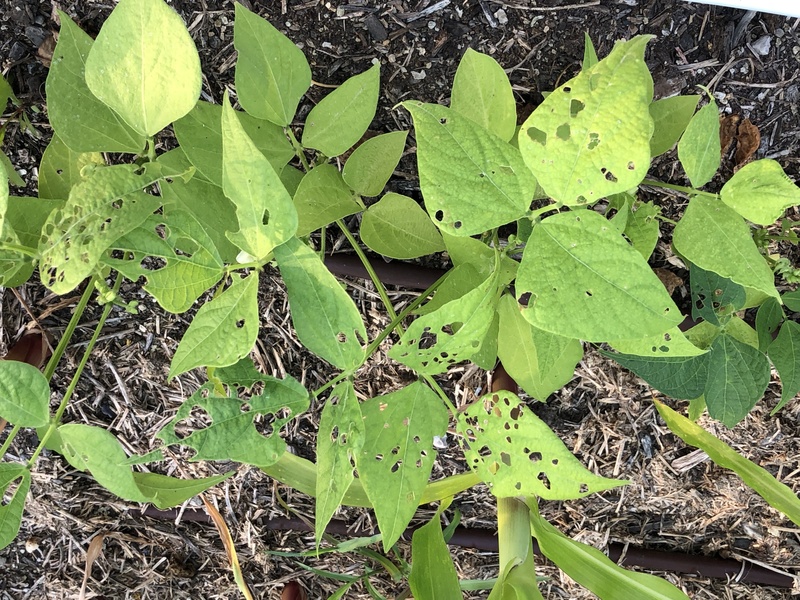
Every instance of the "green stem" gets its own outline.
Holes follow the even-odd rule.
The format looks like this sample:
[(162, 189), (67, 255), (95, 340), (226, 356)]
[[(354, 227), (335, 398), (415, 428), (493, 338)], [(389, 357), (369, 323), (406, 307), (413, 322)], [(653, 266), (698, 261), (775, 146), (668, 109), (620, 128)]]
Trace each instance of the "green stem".
[[(75, 390), (81, 375), (89, 359), (106, 321), (113, 307), (113, 303), (107, 303), (104, 307), (92, 336), (87, 345), (80, 362), (76, 370), (53, 418), (49, 424), (45, 433), (40, 439), (39, 444), (27, 464), (27, 468), (31, 469), (39, 455), (45, 447), (50, 438), (61, 422), (62, 417)], [(114, 294), (118, 293), (122, 281), (122, 277), (118, 275), (113, 288)]]
[(310, 171), (311, 168), (305, 155), (304, 148), (296, 138), (291, 128), (287, 126), (283, 129), (287, 134), (297, 156), (306, 172)]
[(719, 199), (719, 195), (714, 193), (706, 192), (689, 187), (666, 183), (653, 180), (645, 179), (640, 183), (643, 185), (668, 189), (685, 193), (690, 196), (697, 195)]
[(501, 572), (510, 564), (521, 564), (533, 559), (532, 541), (530, 523), (530, 512), (528, 507), (521, 499), (513, 498), (498, 498), (498, 527), (499, 561)]
[[(317, 465), (306, 459), (297, 456), (288, 452), (284, 452), (277, 462), (267, 466), (258, 466), (261, 470), (271, 477), (295, 489), (312, 497), (316, 495)], [(473, 471), (447, 477), (437, 481), (428, 483), (419, 499), (419, 505), (446, 499), (481, 483), (479, 478)], [(364, 489), (360, 479), (355, 479), (350, 485), (340, 504), (350, 506), (371, 507), (372, 505)], [(525, 531), (530, 532), (530, 526), (527, 522)]]
[(149, 162), (155, 162), (156, 158), (157, 158), (156, 153), (155, 143), (153, 137), (148, 137), (147, 141), (146, 150), (146, 155)]
[[(386, 289), (359, 244), (342, 219), (338, 219), (336, 223), (342, 231), (355, 251), (369, 275), (393, 323), (396, 323), (394, 328), (401, 337), (405, 331), (389, 298)], [(424, 374), (419, 374), (440, 397), (451, 412), (455, 417), (457, 414), (457, 409), (449, 398), (432, 376)]]
[(0, 244), (0, 250), (14, 252), (25, 255), (32, 258), (37, 258), (37, 252), (30, 248), (21, 245), (6, 243), (2, 243), (4, 244)]
[(85, 311), (89, 301), (95, 289), (95, 283), (97, 275), (89, 281), (69, 322), (57, 346), (47, 364), (44, 373), (45, 378), (50, 381), (78, 325)]
[(11, 445), (11, 444), (19, 431), (21, 427), (18, 425), (14, 425), (9, 433), (8, 437), (0, 448), (0, 458), (4, 457)]

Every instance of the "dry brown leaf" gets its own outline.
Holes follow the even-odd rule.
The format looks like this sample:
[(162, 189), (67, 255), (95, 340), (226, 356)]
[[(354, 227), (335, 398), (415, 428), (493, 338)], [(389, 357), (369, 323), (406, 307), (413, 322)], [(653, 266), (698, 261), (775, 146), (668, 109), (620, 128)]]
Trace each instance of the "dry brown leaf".
[(40, 45), (37, 50), (37, 57), (42, 64), (47, 68), (49, 68), (51, 64), (56, 44), (57, 39), (55, 34), (51, 32)]
[(720, 117), (720, 136), (721, 152), (722, 156), (727, 155), (732, 145), (736, 138), (741, 116), (737, 114), (731, 114)]
[(669, 295), (672, 295), (676, 289), (684, 283), (681, 277), (678, 276), (668, 269), (662, 268), (654, 268), (654, 272), (665, 287)]
[(744, 119), (739, 125), (737, 135), (737, 145), (735, 155), (735, 168), (737, 169), (750, 161), (760, 146), (761, 138), (759, 129), (748, 119)]
[(227, 556), (232, 568), (234, 579), (239, 589), (247, 600), (254, 600), (252, 593), (244, 579), (240, 566), (234, 544), (228, 528), (223, 518), (217, 509), (207, 500), (203, 494), (199, 494), (203, 501), (207, 512), (217, 528), (226, 551)]
[(102, 554), (103, 544), (106, 534), (97, 534), (91, 541), (86, 553), (86, 562), (83, 579), (79, 595), (78, 600), (85, 600), (85, 594), (86, 588), (91, 572), (94, 561)]
[(281, 600), (307, 600), (308, 598), (306, 591), (303, 588), (297, 581), (290, 581), (284, 585), (281, 595)]

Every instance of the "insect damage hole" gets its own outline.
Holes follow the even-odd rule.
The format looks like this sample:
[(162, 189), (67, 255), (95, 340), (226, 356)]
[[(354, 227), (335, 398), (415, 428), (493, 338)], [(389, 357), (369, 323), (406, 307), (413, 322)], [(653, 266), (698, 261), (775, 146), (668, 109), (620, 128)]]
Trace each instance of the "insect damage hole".
[(549, 480), (547, 476), (544, 472), (540, 472), (537, 477), (537, 478), (547, 490), (551, 489), (551, 485)]
[(531, 140), (544, 146), (547, 142), (547, 134), (543, 131), (535, 127), (529, 127), (527, 130), (527, 134)]
[(592, 150), (598, 146), (600, 142), (600, 137), (598, 133), (589, 132), (589, 142), (587, 145), (587, 149)]
[(347, 337), (345, 333), (343, 332), (339, 332), (336, 337), (338, 343), (346, 343), (347, 341)]
[(570, 103), (570, 117), (574, 118), (585, 108), (585, 104), (579, 100), (573, 98)]
[(239, 319), (235, 324), (236, 328), (239, 329), (243, 328), (245, 324), (245, 319)]
[(613, 183), (617, 183), (618, 181), (617, 177), (609, 170), (605, 168), (601, 168), (601, 172), (604, 176), (606, 180)]
[(561, 125), (556, 129), (556, 134), (559, 139), (566, 141), (570, 139), (571, 132), (569, 124), (565, 123)]

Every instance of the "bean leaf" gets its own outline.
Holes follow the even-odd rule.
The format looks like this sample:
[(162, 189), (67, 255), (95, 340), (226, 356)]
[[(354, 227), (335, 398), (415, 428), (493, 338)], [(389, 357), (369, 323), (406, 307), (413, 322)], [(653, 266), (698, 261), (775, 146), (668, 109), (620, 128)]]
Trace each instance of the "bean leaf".
[(517, 396), (509, 392), (501, 391), (483, 397), (458, 416), (457, 427), (464, 439), (465, 455), (470, 468), (477, 473), (496, 497), (510, 497), (533, 495), (550, 500), (561, 500), (579, 498), (595, 492), (626, 485), (627, 481), (607, 479), (593, 474), (582, 466), (553, 431), (523, 404)]
[(234, 274), (231, 279), (231, 285), (224, 291), (199, 309), (182, 339), (173, 357), (169, 374), (170, 379), (199, 366), (222, 367), (234, 364), (252, 350), (259, 330), (259, 318), (257, 302), (258, 280), (258, 271), (242, 277)]
[(202, 79), (199, 57), (193, 41), (180, 16), (164, 0), (121, 0), (105, 22), (86, 59), (85, 74), (87, 84), (92, 94), (122, 117), (129, 126), (140, 135), (152, 136), (172, 122), (188, 113), (196, 103), (200, 94)]
[(364, 420), (365, 440), (357, 461), (358, 472), (369, 499), (373, 506), (386, 550), (392, 547), (402, 534), (415, 512), (431, 473), (434, 460), (433, 437), (442, 435), (447, 425), (447, 412), (438, 396), (422, 382), (416, 382), (400, 390), (368, 400), (362, 404), (361, 409)]

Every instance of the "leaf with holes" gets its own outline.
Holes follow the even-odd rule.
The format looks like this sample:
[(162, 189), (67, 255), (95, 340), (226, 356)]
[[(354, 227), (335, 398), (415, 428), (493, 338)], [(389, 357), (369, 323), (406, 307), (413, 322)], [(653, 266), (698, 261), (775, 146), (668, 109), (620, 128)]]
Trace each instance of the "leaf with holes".
[(42, 158), (39, 168), (39, 198), (64, 200), (68, 198), (71, 189), (82, 180), (81, 171), (85, 166), (90, 165), (100, 166), (106, 164), (100, 152), (76, 152), (70, 149), (61, 139), (54, 135), (47, 147)]
[(402, 105), (413, 116), (417, 143), (417, 159), (421, 188), (427, 210), (437, 225), (445, 232), (455, 236), (472, 236), (521, 218), (527, 212), (536, 189), (536, 181), (523, 161), (518, 150), (498, 137), (478, 127), (470, 119), (451, 109), (437, 105), (406, 100)]
[(389, 357), (421, 373), (431, 375), (445, 372), (452, 364), (469, 359), (478, 353), (482, 343), (491, 325), (498, 298), (498, 277), (497, 273), (487, 279), (479, 286), (461, 297), (449, 302), (440, 308), (416, 319), (397, 343), (389, 350)]
[(293, 198), (294, 204), (298, 217), (297, 236), (305, 236), (344, 217), (361, 211), (364, 207), (344, 182), (341, 174), (336, 167), (330, 164), (324, 163), (312, 168), (300, 181)]
[(105, 488), (122, 499), (137, 502), (148, 502), (149, 498), (140, 490), (135, 481), (131, 467), (127, 462), (128, 458), (120, 443), (115, 436), (108, 431), (99, 427), (75, 423), (58, 426), (58, 432), (62, 446), (61, 450), (65, 459), (75, 468), (82, 471), (89, 471), (97, 482)]
[(399, 539), (415, 512), (431, 473), (434, 460), (433, 438), (444, 434), (447, 424), (447, 412), (438, 396), (422, 382), (416, 382), (400, 390), (368, 400), (361, 405), (365, 431), (365, 440), (357, 461), (358, 473), (374, 510), (383, 539), (383, 546), (387, 551)]
[(326, 96), (311, 110), (306, 119), (302, 137), (302, 143), (304, 147), (316, 149), (329, 157), (339, 156), (352, 147), (364, 135), (376, 112), (380, 85), (380, 65), (376, 63), (366, 71), (351, 77)]
[(771, 225), (782, 216), (787, 208), (800, 204), (800, 188), (787, 177), (780, 164), (774, 160), (764, 159), (749, 163), (736, 172), (725, 184), (720, 192), (721, 200), (750, 222), (766, 226)]
[[(682, 321), (682, 316), (663, 286), (643, 257), (618, 234), (604, 217), (589, 209), (551, 215), (535, 227), (524, 252), (516, 283), (517, 298), (529, 297), (527, 307), (523, 309), (523, 315), (533, 326), (564, 337), (596, 342), (638, 338), (665, 333)], [(595, 318), (597, 314), (604, 314), (602, 319)]]
[(752, 239), (750, 229), (743, 219), (732, 209), (722, 202), (714, 198), (698, 195), (691, 199), (683, 216), (674, 230), (673, 241), (675, 249), (683, 258), (707, 271), (711, 271), (740, 285), (762, 291), (768, 295), (777, 298), (778, 294), (774, 285), (774, 274)]
[(769, 347), (768, 354), (774, 365), (781, 379), (782, 389), (781, 400), (771, 413), (773, 415), (797, 395), (800, 390), (800, 325), (796, 322), (787, 320), (783, 325), (777, 337)]
[(661, 212), (661, 208), (650, 201), (632, 206), (623, 232), (635, 249), (641, 253), (645, 260), (650, 258), (657, 244), (660, 233), (659, 222), (657, 218)]
[(575, 367), (583, 355), (583, 349), (579, 340), (565, 338), (534, 327), (522, 316), (519, 305), (512, 295), (505, 295), (501, 298), (498, 308), (499, 318), (498, 355), (505, 369), (527, 394), (541, 401), (546, 401), (548, 396), (568, 383), (573, 376)]
[(652, 79), (644, 59), (645, 46), (652, 36), (639, 36), (627, 42), (617, 42), (610, 54), (590, 69), (585, 70), (550, 94), (523, 123), (519, 135), (519, 145), (523, 158), (545, 192), (554, 199), (567, 205), (584, 205), (593, 203), (609, 195), (629, 190), (640, 183), (648, 171), (650, 160), (650, 141), (653, 131), (653, 121), (649, 112), (653, 91)]
[(550, 500), (563, 500), (583, 497), (591, 493), (626, 485), (627, 481), (607, 479), (593, 474), (580, 464), (554, 432), (522, 403), (518, 397), (510, 392), (501, 391), (483, 397), (458, 416), (457, 428), (464, 440), (466, 458), (469, 465), (489, 487), (496, 497), (511, 497), (533, 495)]
[(297, 214), (291, 198), (269, 162), (249, 138), (230, 103), (226, 92), (223, 104), (222, 121), (223, 154), (222, 163), (222, 185), (224, 193), (235, 205), (240, 231), (226, 233), (229, 240), (256, 260), (264, 260), (274, 248), (293, 236), (297, 228)]
[(372, 250), (385, 256), (398, 259), (411, 259), (443, 251), (445, 247), (442, 237), (426, 212), (412, 199), (406, 196), (390, 192), (375, 204), (370, 206), (363, 214), (360, 232), (361, 240)]
[[(0, 550), (8, 546), (16, 537), (19, 531), (25, 502), (31, 483), (31, 472), (22, 464), (0, 463), (0, 501), (0, 539)], [(16, 482), (16, 486), (10, 498), (6, 495)]]
[(348, 370), (358, 367), (364, 359), (364, 350), (361, 345), (368, 337), (360, 314), (353, 301), (313, 250), (296, 238), (292, 239), (275, 249), (275, 257), (287, 288), (293, 324), (298, 337), (305, 347), (340, 369)]
[(189, 309), (204, 292), (219, 282), (224, 272), (222, 260), (202, 225), (189, 214), (181, 211), (171, 211), (168, 220), (159, 215), (152, 215), (141, 225), (115, 242), (111, 247), (125, 253), (124, 258), (107, 258), (102, 261), (117, 270), (130, 280), (135, 281), (144, 276), (147, 281), (143, 289), (151, 294), (164, 309), (173, 313), (181, 313)]
[(117, 113), (139, 134), (152, 136), (190, 111), (199, 99), (202, 81), (201, 67), (196, 47), (180, 16), (164, 0), (121, 0), (103, 25), (86, 59), (85, 74), (87, 85), (94, 95)]
[(649, 107), (649, 111), (654, 123), (653, 135), (650, 141), (651, 155), (656, 157), (670, 150), (679, 140), (693, 116), (701, 97), (697, 95), (679, 95), (654, 101)]
[(90, 91), (85, 78), (85, 64), (94, 43), (91, 37), (80, 29), (67, 14), (59, 10), (60, 30), (46, 82), (46, 94), (48, 101), (48, 113), (55, 135), (75, 152), (120, 152), (139, 153), (145, 148), (145, 136), (132, 128), (116, 113)]
[(141, 473), (133, 472), (128, 458), (116, 437), (102, 428), (80, 424), (68, 424), (58, 427), (58, 433), (61, 439), (64, 456), (73, 467), (83, 471), (89, 471), (98, 483), (121, 498), (138, 502), (150, 502), (160, 509), (164, 509), (181, 504), (194, 496), (231, 476), (233, 472), (218, 476), (189, 480), (183, 480), (153, 473)]
[(246, 276), (232, 275), (230, 286), (199, 309), (182, 339), (173, 357), (169, 374), (170, 379), (199, 366), (222, 367), (234, 364), (252, 350), (259, 330), (259, 317), (257, 301), (258, 283), (258, 272), (253, 272)]
[(460, 62), (455, 75), (451, 96), (451, 108), (479, 125), (504, 141), (509, 142), (515, 134), (517, 122), (516, 104), (512, 88), (506, 73), (497, 61), (489, 55), (467, 48)]
[(354, 479), (354, 468), (356, 457), (364, 444), (365, 432), (360, 405), (351, 381), (345, 381), (336, 386), (331, 392), (322, 411), (317, 439), (315, 526), (316, 543), (319, 544), (326, 527)]
[(664, 333), (631, 340), (616, 340), (608, 343), (617, 351), (624, 354), (655, 358), (672, 357), (686, 357), (697, 356), (704, 353), (703, 349), (696, 347), (677, 326)]
[(770, 376), (769, 362), (766, 356), (751, 345), (742, 342), (724, 331), (712, 341), (708, 357), (708, 370), (709, 374), (704, 393), (705, 400), (710, 416), (723, 422), (727, 427), (732, 428), (745, 417), (762, 396), (769, 382)]
[(8, 251), (0, 252), (0, 284), (9, 287), (15, 287), (27, 281), (34, 270), (34, 264), (37, 259), (39, 239), (41, 235), (43, 225), (52, 211), (63, 206), (64, 200), (43, 200), (38, 198), (11, 196), (8, 199), (8, 206), (5, 215), (4, 234), (0, 239), (0, 243), (9, 243), (21, 246), (27, 249), (28, 253)]
[(229, 397), (219, 396), (214, 390), (213, 384), (207, 383), (182, 404), (172, 420), (157, 435), (167, 445), (179, 444), (195, 450), (192, 461), (205, 460), (230, 460), (258, 466), (268, 466), (276, 462), (286, 450), (286, 445), (278, 433), (282, 426), (305, 411), (309, 405), (309, 395), (299, 382), (290, 377), (283, 380), (263, 375), (261, 382), (264, 388), (261, 393), (241, 399), (231, 390)]
[(446, 304), (463, 296), (479, 286), (485, 279), (472, 264), (464, 263), (455, 266), (447, 271), (444, 281), (436, 290), (433, 298), (414, 311), (418, 315), (424, 315), (439, 309)]
[[(169, 220), (173, 212), (189, 213), (193, 219), (200, 223), (225, 263), (234, 263), (240, 250), (226, 237), (226, 232), (235, 231), (237, 227), (236, 209), (234, 205), (224, 194), (222, 188), (205, 180), (197, 174), (189, 180), (174, 178), (160, 182), (164, 216)], [(191, 163), (179, 147), (159, 156), (157, 162), (162, 163), (174, 169), (189, 168)]]
[(40, 267), (43, 283), (56, 294), (65, 294), (72, 290), (92, 272), (102, 256), (116, 240), (136, 228), (161, 205), (160, 199), (141, 191), (163, 177), (178, 177), (184, 174), (180, 171), (175, 172), (157, 163), (147, 163), (143, 165), (120, 165), (84, 168), (85, 178), (72, 188), (64, 206), (53, 211), (45, 222), (39, 246), (41, 256)]
[(346, 184), (358, 194), (371, 197), (378, 196), (383, 190), (398, 165), (404, 150), (408, 131), (396, 131), (379, 135), (366, 140), (356, 148), (348, 158), (342, 170), (342, 176)]
[(734, 313), (744, 306), (746, 299), (745, 289), (740, 285), (711, 271), (707, 271), (690, 262), (690, 283), (692, 298), (692, 319), (703, 319), (717, 326), (721, 326), (720, 316), (724, 322)]
[[(199, 101), (187, 115), (174, 123), (175, 134), (184, 152), (193, 165), (211, 182), (218, 186), (222, 186), (223, 178), (223, 170), (222, 105)], [(294, 151), (282, 127), (269, 121), (256, 118), (244, 112), (234, 111), (243, 129), (258, 150), (269, 162), (277, 173), (295, 156)]]
[(268, 466), (276, 462), (286, 450), (286, 444), (278, 433), (281, 427), (305, 411), (309, 406), (308, 393), (294, 378), (278, 379), (264, 375), (262, 381), (264, 388), (260, 394), (241, 399), (234, 395), (223, 397), (217, 395), (212, 384), (207, 383), (182, 404), (174, 418), (157, 434), (167, 445), (179, 444), (191, 448), (196, 452), (191, 460), (231, 460), (257, 466)]
[(237, 2), (235, 8), (234, 46), (238, 53), (235, 74), (235, 81), (238, 99), (244, 109), (256, 118), (268, 120), (280, 126), (287, 126), (292, 122), (300, 100), (311, 85), (311, 71), (303, 52), (290, 40), (269, 23)]
[(691, 421), (657, 400), (654, 400), (657, 410), (671, 431), (688, 444), (701, 449), (706, 452), (714, 463), (726, 469), (734, 471), (749, 487), (757, 492), (769, 505), (783, 513), (796, 524), (800, 526), (800, 500), (792, 488), (776, 480), (770, 472), (745, 458), (719, 439)]
[(714, 100), (710, 99), (708, 104), (701, 108), (691, 119), (678, 144), (678, 157), (690, 181), (695, 188), (701, 187), (711, 180), (719, 167), (721, 160), (721, 150), (719, 132), (719, 114), (717, 106)]
[(49, 412), (50, 390), (48, 381), (40, 371), (31, 365), (13, 360), (1, 360), (0, 365), (0, 417), (15, 425), (23, 427), (41, 427), (49, 423)]
[(542, 518), (534, 504), (530, 503), (531, 509), (531, 528), (543, 555), (553, 562), (569, 576), (601, 599), (632, 598), (639, 600), (689, 600), (688, 596), (672, 584), (659, 577), (644, 573), (629, 571), (617, 565), (604, 553), (589, 545), (570, 539)]

